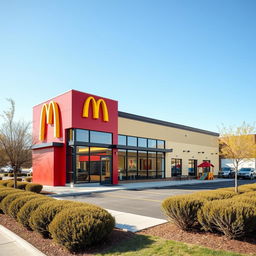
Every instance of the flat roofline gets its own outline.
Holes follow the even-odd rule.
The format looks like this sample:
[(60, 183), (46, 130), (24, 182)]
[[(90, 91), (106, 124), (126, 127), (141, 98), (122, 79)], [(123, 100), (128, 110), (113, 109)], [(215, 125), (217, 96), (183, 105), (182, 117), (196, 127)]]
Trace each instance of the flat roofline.
[(120, 117), (134, 120), (139, 121), (155, 124), (156, 124), (169, 127), (181, 129), (194, 132), (210, 135), (219, 137), (219, 133), (209, 131), (201, 129), (191, 127), (174, 123), (169, 122), (151, 118), (137, 115), (124, 112), (118, 111), (118, 116)]

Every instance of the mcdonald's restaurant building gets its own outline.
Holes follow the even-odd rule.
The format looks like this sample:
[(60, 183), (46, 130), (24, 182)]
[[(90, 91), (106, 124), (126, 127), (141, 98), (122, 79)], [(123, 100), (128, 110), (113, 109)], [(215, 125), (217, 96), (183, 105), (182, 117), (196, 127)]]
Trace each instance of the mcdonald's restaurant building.
[(133, 182), (140, 180), (151, 180), (193, 178), (197, 178), (199, 170), (197, 166), (203, 161), (207, 161), (213, 164), (217, 173), (219, 162), (218, 134), (213, 132), (176, 124), (118, 111), (118, 102), (113, 100), (72, 90), (33, 107), (33, 136), (36, 142), (33, 147), (33, 181), (46, 185), (57, 186), (64, 186), (68, 184), (90, 183), (115, 184), (126, 181)]

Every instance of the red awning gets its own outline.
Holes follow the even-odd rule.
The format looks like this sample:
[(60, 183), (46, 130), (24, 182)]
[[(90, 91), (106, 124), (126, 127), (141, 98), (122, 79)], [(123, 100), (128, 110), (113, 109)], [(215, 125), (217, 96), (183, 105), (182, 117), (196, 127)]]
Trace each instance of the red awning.
[(204, 167), (202, 168), (207, 167), (213, 167), (215, 166), (208, 162), (204, 162), (199, 165), (197, 166), (200, 167)]

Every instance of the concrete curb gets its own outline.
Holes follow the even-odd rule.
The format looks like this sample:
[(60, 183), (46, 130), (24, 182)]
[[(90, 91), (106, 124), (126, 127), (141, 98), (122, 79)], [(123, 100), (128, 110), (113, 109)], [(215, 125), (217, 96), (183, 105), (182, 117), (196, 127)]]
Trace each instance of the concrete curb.
[[(153, 189), (157, 189), (166, 187), (170, 187), (170, 188), (179, 186), (188, 185), (195, 185), (200, 183), (186, 183), (180, 182), (176, 184), (162, 184), (157, 186), (156, 184), (152, 184), (151, 186), (131, 187), (129, 188), (120, 186), (119, 188), (115, 187), (114, 189), (98, 190), (97, 189), (89, 191), (82, 191), (66, 193), (60, 192), (56, 192), (56, 194), (50, 195), (47, 196), (56, 197), (65, 197), (74, 196), (89, 195), (93, 193), (101, 193), (112, 192), (122, 190), (136, 190)], [(201, 181), (200, 184), (214, 183), (223, 182), (224, 180), (214, 180), (208, 181)], [(234, 180), (226, 180), (224, 181), (228, 181), (232, 182)]]
[(16, 242), (21, 246), (32, 253), (32, 255), (39, 256), (47, 256), (39, 250), (28, 242), (14, 233), (8, 229), (1, 225), (0, 226), (0, 232), (4, 233), (4, 235), (5, 235), (12, 239)]

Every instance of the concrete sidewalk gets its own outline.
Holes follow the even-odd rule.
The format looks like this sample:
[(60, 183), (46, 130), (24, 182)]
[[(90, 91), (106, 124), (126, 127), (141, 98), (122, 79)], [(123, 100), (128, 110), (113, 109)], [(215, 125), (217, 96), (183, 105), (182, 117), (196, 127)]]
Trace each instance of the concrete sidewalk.
[(133, 232), (135, 232), (151, 227), (162, 224), (167, 222), (167, 220), (155, 218), (144, 216), (128, 213), (122, 212), (106, 209), (114, 218), (115, 216), (116, 223), (115, 227), (121, 229)]
[(223, 182), (223, 181), (227, 182), (227, 179), (215, 179), (213, 180), (192, 180), (172, 181), (168, 181), (146, 182), (141, 182), (121, 184), (104, 186), (97, 183), (92, 183), (77, 185), (73, 187), (67, 186), (55, 186), (57, 187), (49, 186), (44, 186), (43, 190), (47, 192), (55, 193), (54, 197), (56, 196), (61, 197), (79, 195), (95, 193), (106, 192), (120, 190), (150, 189), (154, 188), (173, 187), (184, 185), (190, 185), (210, 183)]
[(1, 225), (0, 226), (0, 255), (3, 256), (25, 256), (23, 255), (30, 256), (47, 256), (29, 243), (12, 232)]

